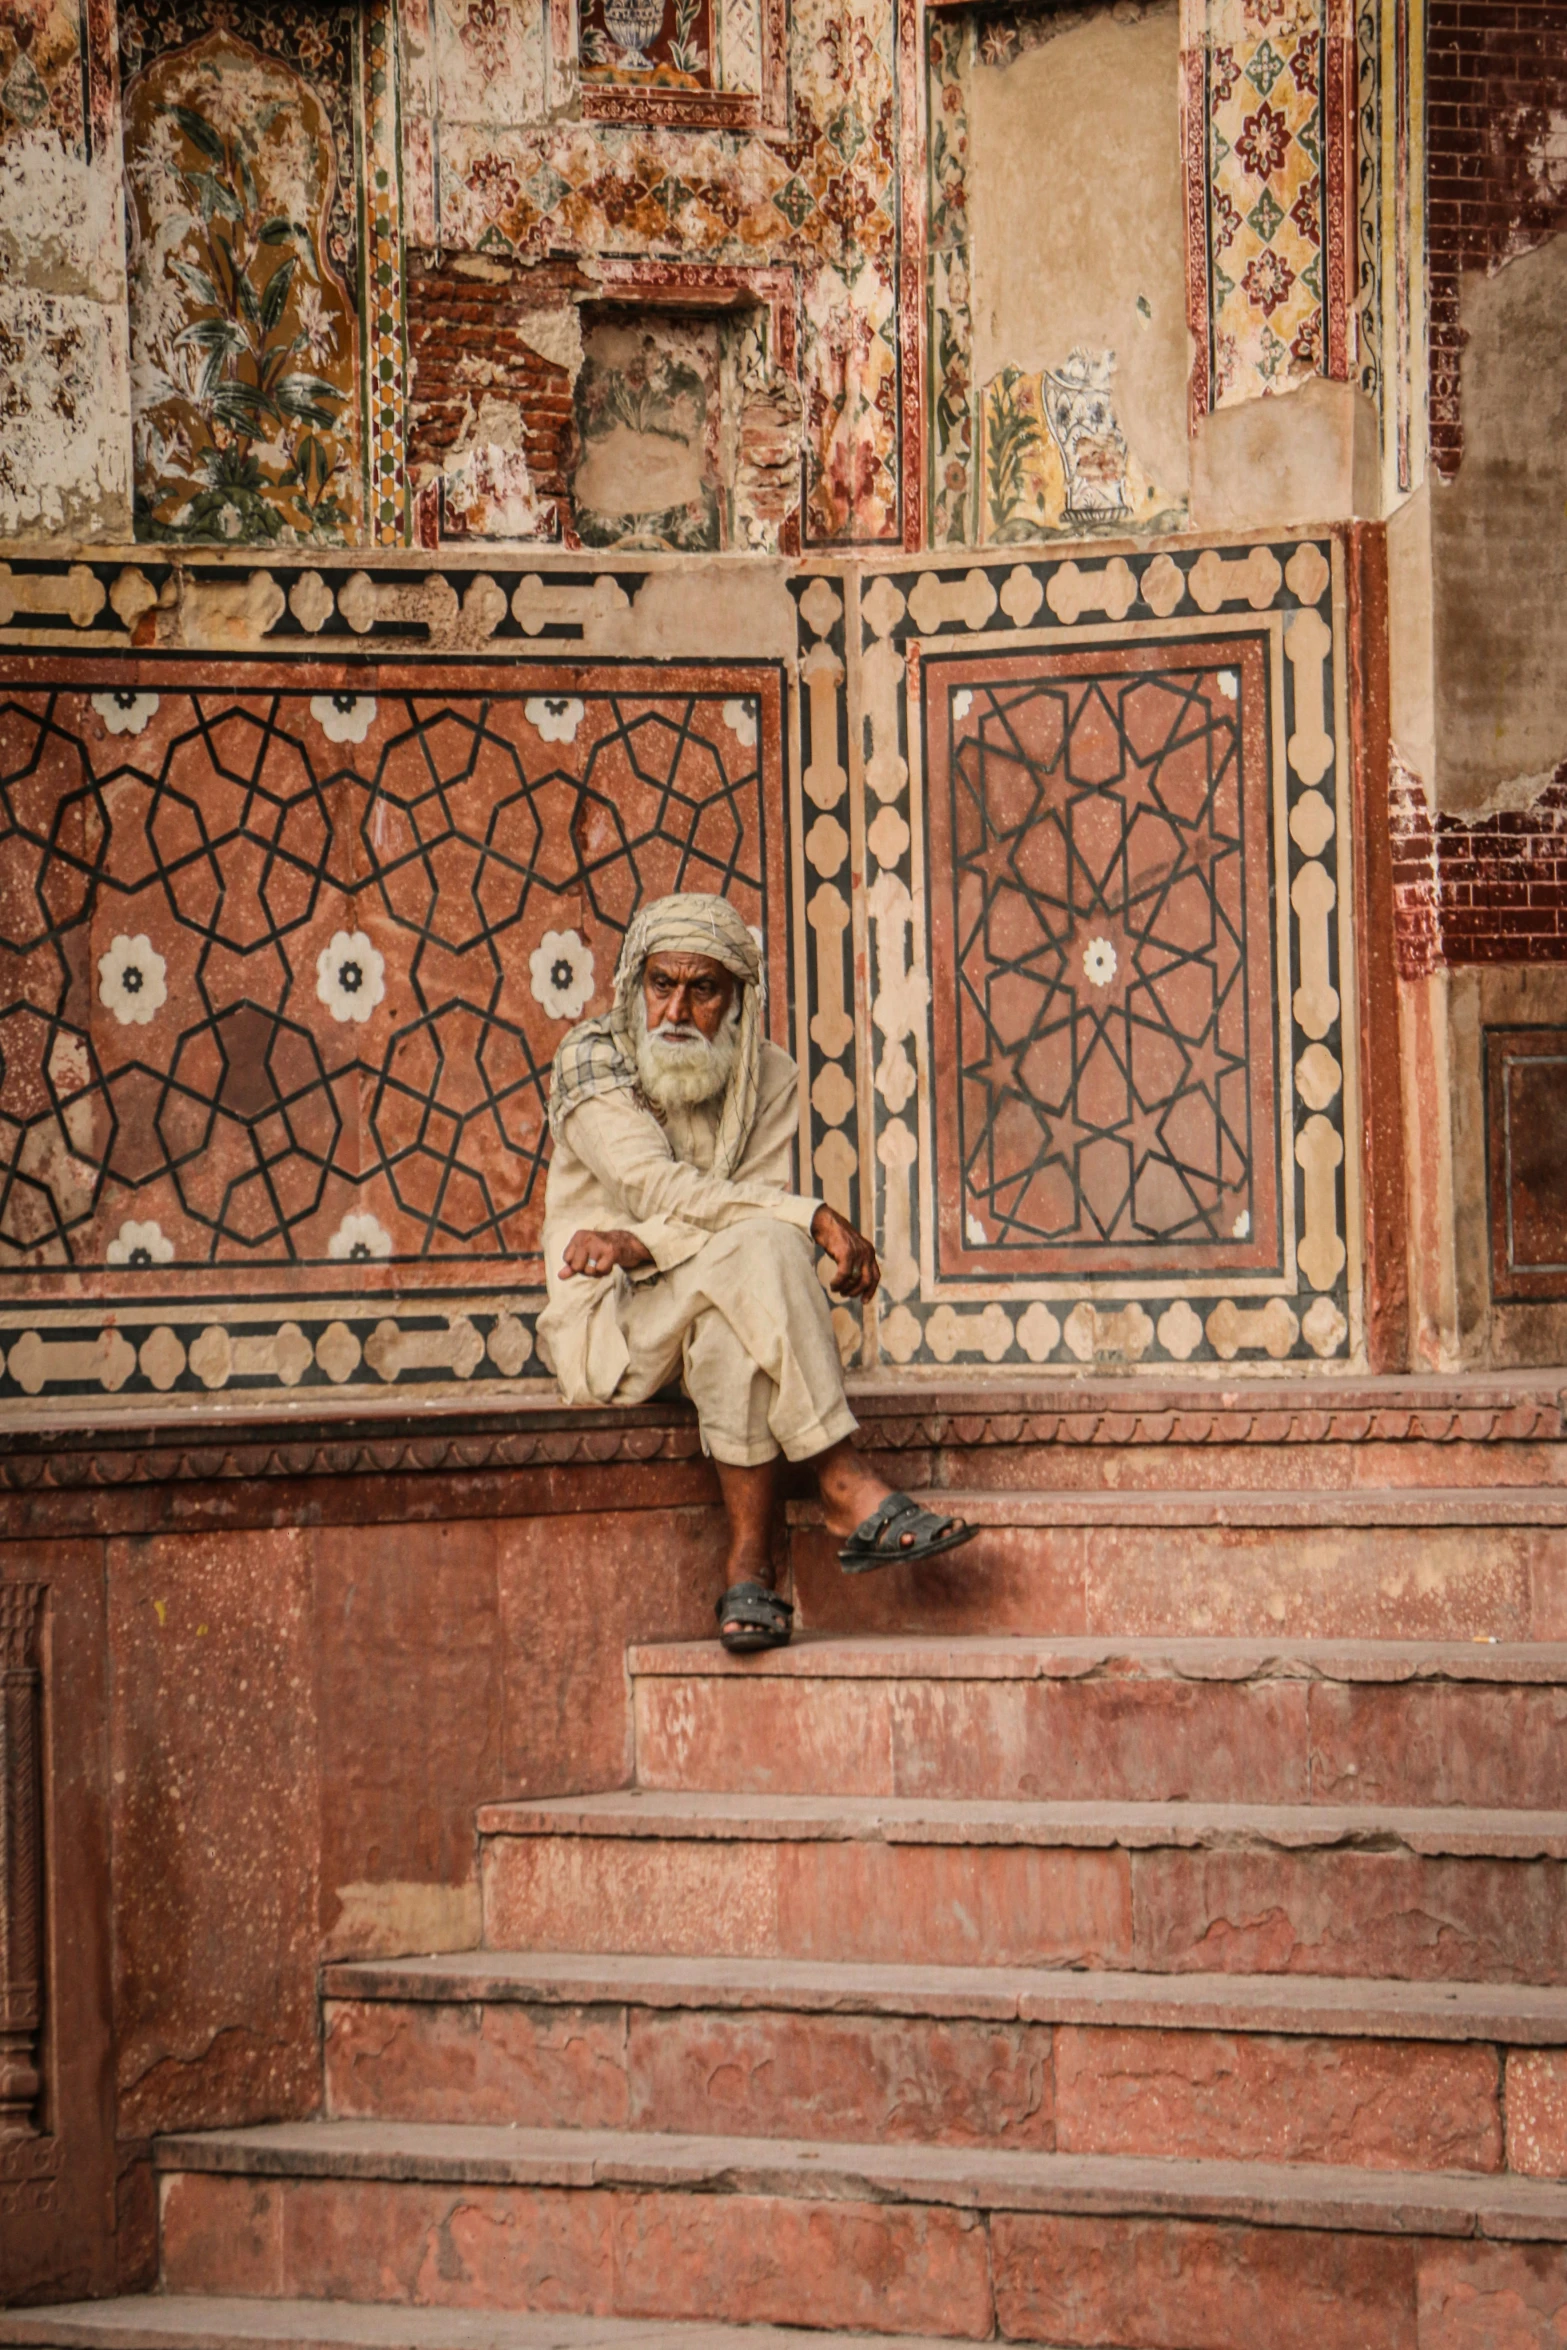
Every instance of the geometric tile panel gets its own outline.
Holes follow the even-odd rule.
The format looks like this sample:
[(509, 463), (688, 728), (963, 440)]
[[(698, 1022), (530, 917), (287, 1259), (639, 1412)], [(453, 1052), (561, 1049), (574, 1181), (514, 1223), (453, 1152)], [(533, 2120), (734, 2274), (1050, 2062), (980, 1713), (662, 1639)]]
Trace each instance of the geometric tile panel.
[(766, 934), (773, 1025), (789, 1034), (779, 665), (430, 661), (394, 664), (61, 654), (0, 694), (0, 1313), (10, 1332), (9, 1390), (200, 1394), (257, 1376), (378, 1387), (407, 1368), (471, 1374), (489, 1344), (489, 1374), (531, 1368), (547, 1143), (546, 1078), (570, 1022), (607, 1004), (620, 939), (641, 902), (677, 888), (722, 890)]
[[(1269, 546), (1168, 542), (1159, 552), (953, 563), (950, 556), (845, 582), (856, 661), (840, 661), (827, 638), (827, 582), (801, 584), (801, 837), (831, 858), (840, 834), (864, 881), (824, 878), (812, 902), (809, 972), (811, 1104), (842, 1114), (885, 1271), (860, 1344), (863, 1366), (1197, 1369), (1234, 1362), (1352, 1363), (1361, 1345), (1351, 836), (1341, 549), (1327, 536)], [(866, 976), (847, 1048), (836, 1017), (845, 936)], [(849, 747), (837, 803), (837, 742)]]
[(350, 1209), (382, 1222), (388, 1259), (537, 1257), (546, 1078), (571, 997), (604, 1001), (619, 937), (642, 900), (679, 886), (722, 890), (761, 921), (768, 849), (758, 718), (769, 679), (677, 680), (666, 672), (494, 679), (324, 672), (256, 677), (241, 666), (167, 661), (106, 688), (102, 668), (0, 700), (0, 820), (5, 824), (0, 936), (12, 1011), (0, 1025), (0, 1277), (107, 1264), (122, 1221), (154, 1219), (179, 1264), (324, 1265)]
[(937, 1274), (1021, 1276), (1071, 1271), (1279, 1270), (1281, 1230), (1274, 1103), (1274, 990), (1264, 656), (1260, 645), (1226, 640), (1105, 652), (931, 659), (923, 665), (931, 854), (932, 1087)]

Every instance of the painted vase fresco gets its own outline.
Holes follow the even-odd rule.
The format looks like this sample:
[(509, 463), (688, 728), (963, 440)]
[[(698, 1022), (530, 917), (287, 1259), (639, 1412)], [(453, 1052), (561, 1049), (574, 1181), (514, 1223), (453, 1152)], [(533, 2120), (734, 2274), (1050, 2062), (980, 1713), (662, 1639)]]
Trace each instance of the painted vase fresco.
[(1009, 365), (986, 385), (983, 404), (984, 536), (989, 543), (1006, 544), (1057, 534), (1078, 536), (1106, 530), (1180, 528), (1186, 519), (1184, 502), (1170, 498), (1150, 481), (1131, 453), (1117, 417), (1113, 386), (1115, 354), (1074, 349), (1061, 367), (1027, 375)]
[(290, 67), (228, 33), (217, 32), (155, 61), (133, 82), (126, 99), (137, 537), (157, 541), (265, 545), (350, 543), (360, 535), (362, 508), (355, 303), (328, 240), (343, 164), (326, 106)]

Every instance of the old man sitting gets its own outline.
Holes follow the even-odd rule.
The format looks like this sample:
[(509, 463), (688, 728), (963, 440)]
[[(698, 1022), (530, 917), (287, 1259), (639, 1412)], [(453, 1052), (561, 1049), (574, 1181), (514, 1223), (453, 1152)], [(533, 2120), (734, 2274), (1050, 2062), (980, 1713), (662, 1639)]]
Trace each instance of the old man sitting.
[(872, 1245), (829, 1205), (791, 1189), (799, 1094), (796, 1064), (762, 1034), (763, 982), (758, 945), (740, 915), (722, 897), (683, 893), (652, 903), (631, 923), (618, 964), (612, 1010), (571, 1030), (554, 1060), (550, 1112), (553, 1145), (543, 1231), (550, 1301), (538, 1324), (541, 1347), (571, 1405), (637, 1404), (679, 1375), (697, 1410), (703, 1447), (714, 1458), (729, 1522), (728, 1587), (716, 1608), (725, 1646), (742, 1652), (786, 1643), (793, 1609), (773, 1591), (771, 1531), (779, 1455), (814, 1463), (826, 1517), (848, 1571), (934, 1555), (968, 1539), (973, 1529), (891, 1490), (851, 1446), (855, 1428), (812, 1240), (834, 1261), (833, 1290), (844, 1299), (870, 1299), (881, 1277)]

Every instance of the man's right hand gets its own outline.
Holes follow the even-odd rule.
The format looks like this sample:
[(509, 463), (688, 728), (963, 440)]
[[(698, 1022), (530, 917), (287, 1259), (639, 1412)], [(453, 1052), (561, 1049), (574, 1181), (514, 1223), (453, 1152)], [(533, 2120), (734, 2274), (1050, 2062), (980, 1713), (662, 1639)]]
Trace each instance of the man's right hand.
[(576, 1232), (565, 1248), (560, 1277), (569, 1278), (579, 1274), (602, 1277), (618, 1267), (631, 1271), (653, 1263), (652, 1254), (632, 1232), (622, 1229), (603, 1231), (584, 1229)]
[(846, 1298), (870, 1299), (874, 1294), (880, 1282), (880, 1269), (872, 1244), (831, 1207), (824, 1204), (816, 1210), (810, 1229), (812, 1237), (834, 1261), (837, 1273), (831, 1285), (834, 1293)]

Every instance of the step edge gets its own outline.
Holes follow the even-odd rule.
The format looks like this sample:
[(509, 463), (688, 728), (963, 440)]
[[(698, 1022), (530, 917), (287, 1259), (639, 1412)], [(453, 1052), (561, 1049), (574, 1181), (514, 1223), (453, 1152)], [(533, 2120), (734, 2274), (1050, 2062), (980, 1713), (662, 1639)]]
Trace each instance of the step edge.
[(1375, 1849), (1423, 1858), (1567, 1859), (1567, 1812), (1383, 1805), (1250, 1805), (1173, 1802), (1062, 1801), (730, 1794), (711, 1791), (631, 1791), (610, 1794), (502, 1801), (477, 1808), (480, 1840), (582, 1838), (605, 1841), (838, 1842), (1091, 1849), (1284, 1850)]
[[(908, 1487), (914, 1496), (939, 1499), (946, 1513), (961, 1516), (980, 1527), (1050, 1528), (1110, 1524), (1337, 1530), (1346, 1527), (1453, 1525), (1558, 1527), (1567, 1522), (1567, 1490), (1530, 1484), (1323, 1489), (1301, 1494), (1270, 1488), (1171, 1487), (1103, 1490), (1016, 1488)], [(825, 1523), (819, 1500), (795, 1498), (785, 1505), (789, 1527), (819, 1531)]]
[[(1072, 1635), (857, 1635), (806, 1631), (787, 1648), (744, 1658), (731, 1656), (713, 1639), (632, 1644), (625, 1653), (632, 1680), (707, 1679), (859, 1680), (981, 1682), (1177, 1679), (1208, 1685), (1280, 1680), (1320, 1681), (1337, 1686), (1567, 1686), (1567, 1641), (1334, 1640), (1330, 1638)], [(1136, 1674), (1107, 1675), (1095, 1668), (1125, 1664), (1139, 1668)]]
[(1353, 2232), (1507, 2236), (1512, 2239), (1567, 2241), (1567, 2181), (1523, 2180), (1514, 2174), (1383, 2172), (1340, 2166), (1120, 2155), (1016, 2154), (986, 2156), (973, 2150), (843, 2145), (829, 2141), (706, 2139), (649, 2133), (529, 2131), (442, 2124), (362, 2124), (326, 2121), (165, 2136), (155, 2141), (152, 2158), (159, 2173), (370, 2181), (552, 2186), (590, 2190), (789, 2195), (812, 2201), (874, 2200), (990, 2211), (1048, 2211), (1128, 2216), (1239, 2218), (1261, 2225), (1342, 2228)]
[(186, 2350), (226, 2350), (235, 2343), (276, 2344), (281, 2349), (399, 2350), (420, 2341), (429, 2350), (478, 2350), (481, 2331), (489, 2337), (482, 2350), (607, 2350), (665, 2350), (676, 2338), (701, 2334), (700, 2350), (923, 2350), (952, 2350), (947, 2337), (870, 2335), (842, 2330), (819, 2331), (703, 2320), (642, 2318), (281, 2297), (271, 2298), (153, 2292), (95, 2301), (0, 2310), (0, 2350), (168, 2350), (172, 2340)]
[[(525, 1964), (511, 1973), (496, 1964), (512, 1954), (481, 1949), (436, 1957), (333, 1962), (321, 1970), (320, 1995), (327, 2005), (605, 2005), (647, 2009), (831, 2015), (880, 2015), (1103, 2028), (1220, 2031), (1261, 2036), (1486, 2042), (1515, 2048), (1567, 2045), (1567, 1986), (1430, 1984), (1388, 1978), (1156, 1975), (1124, 1971), (995, 1969), (995, 1982), (977, 1981), (987, 1970), (841, 1966), (828, 1962), (714, 1959), (705, 1975), (697, 1961), (683, 1980), (674, 1970), (681, 1962), (628, 1958), (624, 1975), (602, 1954), (516, 1954)], [(467, 1982), (453, 1960), (470, 1959), (473, 1982)], [(754, 1967), (756, 1979), (735, 1979), (735, 1969)]]

